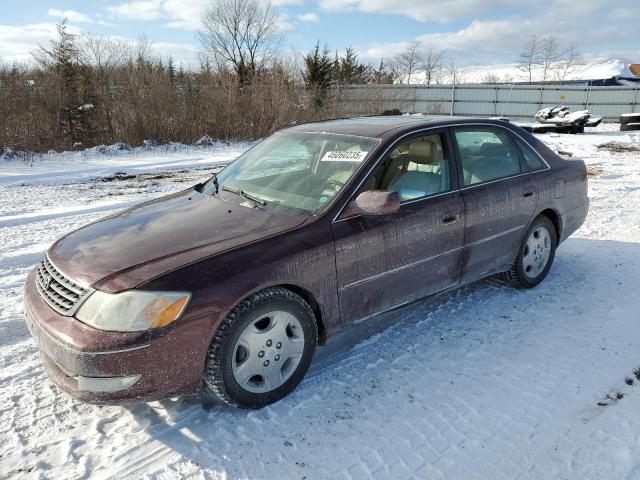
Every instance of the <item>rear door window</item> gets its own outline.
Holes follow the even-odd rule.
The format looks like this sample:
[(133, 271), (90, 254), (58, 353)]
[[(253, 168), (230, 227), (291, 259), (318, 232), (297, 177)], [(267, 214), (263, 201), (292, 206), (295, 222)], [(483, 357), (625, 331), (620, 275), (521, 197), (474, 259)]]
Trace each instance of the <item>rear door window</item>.
[(506, 131), (489, 127), (466, 127), (454, 129), (454, 136), (459, 151), (465, 186), (472, 185), (516, 175), (522, 173), (519, 153)]

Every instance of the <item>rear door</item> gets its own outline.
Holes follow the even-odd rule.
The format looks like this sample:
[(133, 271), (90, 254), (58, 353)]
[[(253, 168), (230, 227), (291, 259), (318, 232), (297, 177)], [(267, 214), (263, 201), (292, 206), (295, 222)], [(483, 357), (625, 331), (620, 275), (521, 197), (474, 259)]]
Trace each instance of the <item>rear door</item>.
[(460, 279), (464, 226), (464, 206), (457, 186), (451, 145), (445, 132), (429, 131), (400, 141), (389, 150), (378, 165), (363, 182), (353, 198), (362, 191), (370, 189), (384, 189), (398, 192), (401, 199), (400, 212), (390, 215), (337, 218), (332, 225), (335, 245), (339, 300), (342, 318), (348, 323), (394, 307), (457, 284)]
[(532, 175), (528, 173), (511, 133), (506, 129), (497, 126), (483, 125), (453, 127), (453, 138), (457, 154), (459, 176), (466, 217), (464, 248), (462, 264), (462, 282), (472, 281), (510, 266), (515, 260), (522, 236), (535, 210), (537, 202), (537, 188)]

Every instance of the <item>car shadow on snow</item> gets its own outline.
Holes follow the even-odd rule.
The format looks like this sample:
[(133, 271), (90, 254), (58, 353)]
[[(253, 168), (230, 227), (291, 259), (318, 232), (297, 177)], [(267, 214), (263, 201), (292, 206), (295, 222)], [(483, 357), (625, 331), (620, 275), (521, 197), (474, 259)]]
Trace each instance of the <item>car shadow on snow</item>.
[[(370, 319), (330, 339), (328, 346), (319, 348), (308, 376), (292, 395), (275, 404), (258, 411), (237, 410), (215, 404), (204, 410), (198, 397), (175, 399), (126, 407), (138, 424), (145, 428), (150, 437), (161, 442), (178, 454), (202, 467), (237, 470), (246, 448), (253, 451), (252, 460), (269, 457), (273, 450), (292, 445), (291, 435), (301, 430), (300, 419), (310, 429), (332, 422), (326, 419), (333, 414), (339, 418), (340, 401), (335, 398), (344, 392), (346, 401), (358, 404), (350, 413), (352, 420), (369, 415), (366, 394), (362, 397), (346, 391), (353, 386), (366, 385), (372, 375), (369, 367), (372, 363), (386, 374), (378, 374), (379, 390), (385, 390), (384, 379), (397, 375), (400, 367), (392, 361), (417, 345), (428, 350), (447, 350), (448, 361), (429, 366), (430, 359), (424, 362), (424, 371), (437, 371), (440, 376), (453, 379), (458, 373), (454, 359), (473, 358), (475, 353), (484, 352), (494, 339), (512, 343), (542, 332), (536, 325), (537, 317), (527, 313), (542, 308), (563, 310), (561, 315), (546, 322), (579, 321), (580, 312), (571, 310), (585, 300), (613, 305), (628, 302), (630, 292), (640, 289), (637, 272), (640, 265), (640, 244), (604, 240), (570, 239), (559, 248), (555, 264), (546, 280), (536, 288), (529, 290), (514, 289), (498, 278), (492, 277), (458, 289), (424, 299)], [(421, 400), (431, 405), (439, 405), (428, 397), (443, 393), (428, 390), (419, 392)], [(312, 443), (306, 445), (296, 442), (296, 449), (314, 448)], [(434, 363), (446, 357), (433, 356)], [(394, 402), (393, 392), (388, 400)], [(395, 400), (406, 401), (406, 396)]]

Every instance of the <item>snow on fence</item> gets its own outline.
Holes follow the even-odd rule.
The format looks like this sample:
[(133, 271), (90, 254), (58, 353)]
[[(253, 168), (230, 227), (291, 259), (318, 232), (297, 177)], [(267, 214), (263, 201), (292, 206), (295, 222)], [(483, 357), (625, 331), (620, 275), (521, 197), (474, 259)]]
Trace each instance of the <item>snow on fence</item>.
[(338, 88), (336, 93), (343, 112), (348, 115), (362, 115), (376, 113), (396, 108), (406, 113), (446, 114), (464, 116), (503, 116), (519, 119), (531, 119), (542, 107), (553, 105), (565, 105), (574, 110), (588, 109), (595, 115), (602, 115), (606, 121), (618, 120), (620, 114), (640, 112), (640, 85), (633, 87), (614, 86), (608, 87), (580, 85), (518, 85), (498, 84), (494, 85), (460, 84), (458, 85), (364, 85), (342, 86)]

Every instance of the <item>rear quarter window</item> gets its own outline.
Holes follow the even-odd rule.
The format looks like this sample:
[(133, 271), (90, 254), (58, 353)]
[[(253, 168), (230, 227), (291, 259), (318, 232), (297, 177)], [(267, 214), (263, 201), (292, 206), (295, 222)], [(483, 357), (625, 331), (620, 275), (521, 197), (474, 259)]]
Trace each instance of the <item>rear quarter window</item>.
[(521, 152), (528, 170), (529, 171), (535, 171), (540, 170), (545, 168), (545, 165), (539, 155), (527, 144), (519, 138), (514, 138), (514, 139), (519, 148)]

